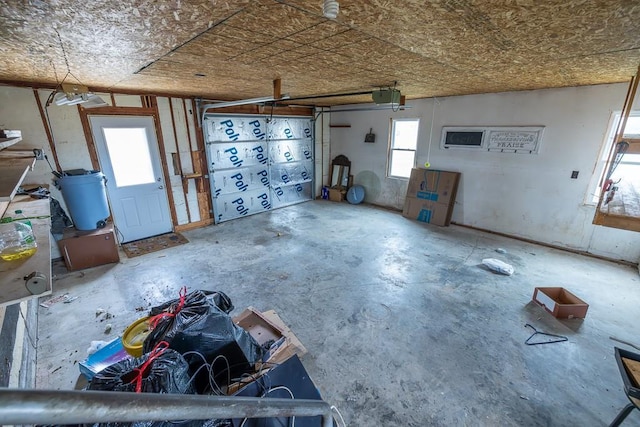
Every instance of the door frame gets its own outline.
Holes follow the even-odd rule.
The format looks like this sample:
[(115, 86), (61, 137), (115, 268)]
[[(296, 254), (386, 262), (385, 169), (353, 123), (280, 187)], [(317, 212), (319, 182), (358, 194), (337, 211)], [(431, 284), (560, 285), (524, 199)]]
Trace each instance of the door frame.
[(166, 152), (160, 124), (159, 114), (155, 97), (151, 97), (151, 107), (102, 107), (95, 109), (85, 109), (78, 105), (77, 106), (92, 164), (93, 169), (98, 170), (101, 168), (98, 156), (97, 147), (93, 137), (92, 129), (89, 120), (89, 116), (151, 116), (153, 119), (160, 157), (162, 172), (165, 184), (165, 191), (168, 199), (172, 230), (175, 231), (178, 224), (170, 177), (168, 170)]

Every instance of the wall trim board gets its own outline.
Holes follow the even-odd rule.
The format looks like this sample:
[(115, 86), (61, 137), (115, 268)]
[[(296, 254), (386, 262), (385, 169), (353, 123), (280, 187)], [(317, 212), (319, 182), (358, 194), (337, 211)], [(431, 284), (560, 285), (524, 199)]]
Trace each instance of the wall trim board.
[(603, 212), (598, 207), (594, 217), (593, 224), (630, 231), (640, 232), (640, 218), (636, 217), (616, 215)]
[(95, 171), (100, 169), (99, 161), (97, 153), (97, 149), (93, 137), (87, 111), (81, 108), (78, 104), (77, 107), (79, 113), (80, 119), (89, 153), (92, 166)]
[[(204, 202), (202, 207), (199, 203), (200, 215), (203, 220), (212, 218), (212, 202), (210, 192), (210, 185), (208, 175), (208, 167), (205, 149), (203, 130), (197, 117), (194, 117), (194, 125), (197, 151), (200, 153), (200, 162), (199, 169), (202, 174), (202, 178), (199, 178), (203, 185), (204, 191), (200, 193), (205, 195), (206, 197), (199, 198)], [(198, 109), (195, 100), (192, 98), (192, 110), (196, 116), (198, 116)]]
[[(180, 155), (180, 148), (178, 139), (177, 130), (174, 111), (173, 106), (172, 98), (168, 98), (168, 101), (171, 119), (174, 138), (176, 149), (176, 155), (173, 159), (177, 159), (177, 163), (180, 171), (183, 173), (183, 169), (182, 162)], [(188, 190), (188, 181), (182, 178), (182, 185), (185, 201), (185, 206), (187, 214), (187, 219), (190, 224), (191, 221), (191, 214), (187, 198)]]
[(174, 157), (178, 155), (175, 139), (175, 133), (173, 128), (171, 114), (169, 105), (171, 98), (160, 97), (156, 99), (156, 107), (159, 113), (165, 146), (165, 151), (167, 155), (167, 162), (170, 168), (169, 173), (171, 177), (171, 181), (170, 185), (175, 206), (177, 222), (176, 225), (184, 224), (189, 222), (189, 218), (187, 214), (186, 208), (182, 207), (185, 202), (184, 191), (181, 179), (182, 171), (173, 166), (178, 166), (177, 161)]
[(462, 227), (491, 234), (509, 238), (533, 244), (576, 254), (623, 265), (631, 267), (637, 267), (638, 264), (624, 260), (611, 258), (595, 254), (589, 252), (556, 245), (551, 244), (508, 234), (486, 229), (451, 221), (451, 224)]
[(153, 108), (131, 107), (112, 107), (108, 106), (91, 109), (85, 109), (81, 107), (81, 104), (78, 104), (78, 108), (85, 112), (85, 114), (90, 115), (118, 115), (151, 116), (155, 115), (155, 112)]
[(209, 219), (206, 219), (195, 222), (175, 226), (175, 231), (177, 232), (181, 232), (212, 225), (214, 222), (212, 218), (207, 218)]
[(314, 107), (301, 107), (279, 106), (275, 106), (272, 114), (271, 107), (270, 107), (253, 104), (251, 105), (246, 105), (240, 106), (219, 108), (211, 110), (208, 114), (219, 114), (223, 115), (234, 114), (250, 115), (279, 116), (314, 116)]
[[(126, 89), (124, 88), (115, 90), (111, 87), (89, 86), (89, 90), (94, 93), (98, 92), (103, 93), (110, 93), (128, 95), (156, 96), (163, 97), (179, 98), (188, 99), (202, 96), (198, 94), (180, 93), (173, 93), (157, 91), (150, 91), (134, 89)], [(54, 83), (48, 83), (30, 82), (14, 80), (6, 80), (0, 79), (0, 85), (19, 87), (24, 87), (40, 89), (55, 89), (59, 86)]]
[(45, 110), (43, 108), (38, 91), (38, 90), (34, 88), (33, 91), (36, 101), (45, 132), (47, 137), (48, 142), (56, 167), (58, 171), (62, 170), (59, 161), (57, 151), (55, 146)]
[(185, 120), (185, 126), (186, 124), (188, 143), (190, 151), (194, 151), (193, 148), (191, 135), (188, 117), (188, 113), (186, 105), (186, 101), (185, 103), (183, 99), (182, 102)]
[(165, 189), (169, 202), (171, 216), (174, 229), (178, 224), (177, 216), (173, 194), (170, 187), (171, 182), (169, 172), (164, 141), (160, 121), (160, 115), (155, 98), (154, 96), (151, 103), (153, 106), (153, 115), (157, 139), (159, 148), (165, 183)]
[(193, 140), (195, 137), (191, 134), (194, 132), (193, 121), (194, 117), (190, 120), (186, 100), (176, 98), (171, 102), (174, 102), (174, 112), (176, 116), (176, 142), (179, 147), (178, 154), (187, 173), (182, 178), (185, 190), (185, 200), (189, 209), (189, 222), (197, 222), (201, 220), (200, 213), (200, 203), (198, 199), (198, 192), (197, 183), (193, 175), (197, 172), (193, 163)]

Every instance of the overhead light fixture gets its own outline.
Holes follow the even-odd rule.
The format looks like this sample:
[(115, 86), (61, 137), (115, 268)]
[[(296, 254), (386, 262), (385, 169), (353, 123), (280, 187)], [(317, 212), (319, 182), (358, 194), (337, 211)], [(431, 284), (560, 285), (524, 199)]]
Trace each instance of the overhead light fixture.
[[(63, 57), (67, 68), (67, 72), (56, 88), (49, 97), (46, 103), (46, 108), (53, 102), (58, 106), (82, 104), (84, 108), (92, 108), (109, 106), (101, 97), (90, 92), (87, 86), (83, 85), (77, 77), (71, 72), (66, 52), (62, 40), (58, 31), (54, 29), (57, 35), (63, 53)], [(79, 83), (66, 83), (67, 76), (71, 76)], [(56, 79), (57, 81), (57, 72)], [(55, 65), (54, 70), (55, 73)]]
[(53, 98), (54, 103), (59, 106), (68, 105), (75, 105), (82, 104), (84, 108), (94, 108), (108, 105), (101, 97), (90, 92), (89, 91), (88, 87), (78, 84), (61, 83), (61, 90), (56, 92)]
[(339, 5), (338, 1), (332, 0), (324, 0), (323, 3), (323, 16), (329, 19), (336, 19), (339, 12)]

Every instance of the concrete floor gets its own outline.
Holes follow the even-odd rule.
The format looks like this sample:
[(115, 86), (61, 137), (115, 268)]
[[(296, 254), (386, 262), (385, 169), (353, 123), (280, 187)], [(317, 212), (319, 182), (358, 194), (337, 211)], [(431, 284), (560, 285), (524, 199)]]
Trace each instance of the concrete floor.
[[(308, 349), (304, 364), (326, 401), (337, 406), (350, 426), (553, 425), (606, 425), (627, 402), (613, 352), (612, 336), (638, 343), (637, 327), (640, 302), (640, 281), (637, 269), (459, 227), (439, 228), (407, 220), (397, 213), (365, 206), (317, 201), (183, 233), (191, 243), (163, 251), (80, 272), (57, 274), (53, 296), (68, 293), (79, 298), (69, 304), (59, 303), (39, 311), (37, 388), (73, 389), (79, 377), (77, 362), (83, 359), (91, 340), (114, 338), (142, 314), (135, 308), (152, 306), (175, 297), (180, 287), (225, 291), (235, 303), (234, 315), (250, 304), (261, 310), (275, 309)], [(591, 304), (585, 320), (558, 321), (530, 302), (535, 286), (564, 286)], [(527, 322), (544, 331), (569, 336), (569, 342), (537, 346), (523, 345), (530, 332), (525, 326)], [(493, 274), (479, 264), (484, 257), (500, 258), (516, 267), (512, 277)], [(640, 411), (633, 411), (624, 426), (640, 426)], [(95, 315), (98, 307), (115, 315), (107, 322)], [(114, 325), (111, 334), (104, 335), (105, 323)], [(504, 256), (495, 251), (496, 247), (508, 250)]]

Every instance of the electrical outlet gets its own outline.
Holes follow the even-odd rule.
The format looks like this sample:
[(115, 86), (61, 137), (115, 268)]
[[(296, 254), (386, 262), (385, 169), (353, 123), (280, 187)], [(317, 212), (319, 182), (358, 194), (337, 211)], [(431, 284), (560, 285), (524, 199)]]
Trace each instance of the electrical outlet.
[(572, 179), (577, 179), (578, 177), (579, 171), (572, 171), (571, 178)]
[(36, 159), (37, 160), (44, 160), (44, 151), (41, 149), (36, 149), (38, 148), (34, 149), (33, 150), (34, 156)]

